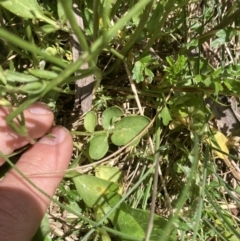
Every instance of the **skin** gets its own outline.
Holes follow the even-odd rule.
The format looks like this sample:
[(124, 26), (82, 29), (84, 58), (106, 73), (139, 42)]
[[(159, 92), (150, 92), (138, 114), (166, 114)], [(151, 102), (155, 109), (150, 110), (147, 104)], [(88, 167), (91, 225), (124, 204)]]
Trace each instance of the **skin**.
[[(24, 112), (26, 123), (30, 136), (34, 139), (40, 138), (36, 143), (24, 152), (16, 165), (28, 178), (47, 193), (52, 196), (63, 177), (64, 172), (54, 173), (58, 170), (63, 170), (67, 169), (72, 154), (73, 144), (71, 136), (66, 129), (60, 126), (52, 128), (54, 116), (50, 109), (44, 103), (35, 103)], [(12, 169), (0, 182), (0, 237), (1, 241), (26, 241), (31, 240), (37, 230), (42, 219), (50, 203), (49, 199), (40, 193), (35, 189), (18, 174)], [(6, 123), (6, 117), (9, 111), (5, 108), (0, 106), (0, 151), (6, 155), (10, 154), (15, 150), (27, 144), (26, 138), (16, 135)], [(44, 135), (49, 132), (55, 138)], [(4, 163), (4, 159), (0, 159), (0, 166)], [(42, 173), (53, 173), (50, 175), (45, 175)], [(40, 173), (39, 176), (35, 174)]]

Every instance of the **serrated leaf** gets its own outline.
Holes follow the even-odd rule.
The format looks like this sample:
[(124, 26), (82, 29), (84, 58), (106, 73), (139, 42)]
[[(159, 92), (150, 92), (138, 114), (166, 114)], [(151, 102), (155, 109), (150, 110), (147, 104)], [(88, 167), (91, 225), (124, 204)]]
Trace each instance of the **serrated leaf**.
[(97, 117), (95, 112), (93, 111), (89, 111), (84, 118), (84, 127), (87, 131), (92, 132), (94, 131), (97, 124)]
[(133, 69), (132, 72), (133, 73), (132, 78), (138, 83), (142, 82), (144, 80), (143, 73), (144, 65), (139, 61), (138, 60), (135, 64)]
[(147, 64), (147, 63), (151, 62), (152, 58), (150, 55), (148, 55), (146, 56), (142, 58), (141, 58), (140, 62), (141, 60), (141, 63)]
[[(144, 116), (129, 116), (122, 118), (120, 121), (115, 124), (115, 127), (113, 135), (111, 136), (111, 140), (114, 144), (118, 146), (125, 145), (130, 141), (137, 135), (147, 126), (150, 121), (149, 118), (148, 118)], [(134, 144), (135, 144), (138, 142), (136, 141)]]
[(123, 115), (123, 113), (122, 109), (116, 106), (112, 106), (114, 107), (111, 107), (105, 110), (102, 115), (102, 125), (104, 129), (109, 129), (117, 118)]
[(160, 114), (160, 116), (162, 119), (164, 125), (167, 126), (172, 119), (168, 108), (167, 107), (166, 105), (162, 110)]
[(117, 184), (94, 176), (86, 175), (81, 175), (76, 177), (75, 178), (74, 176), (73, 181), (76, 187), (78, 193), (81, 197), (87, 206), (92, 207), (95, 205), (102, 205), (106, 202), (106, 198), (105, 198), (108, 193), (111, 193), (111, 196), (113, 196), (115, 192), (117, 195), (118, 188), (119, 188)]
[(104, 157), (107, 152), (109, 148), (108, 141), (108, 135), (106, 134), (101, 134), (103, 135), (98, 135), (93, 137), (90, 141), (89, 150), (89, 156), (94, 160), (98, 160)]

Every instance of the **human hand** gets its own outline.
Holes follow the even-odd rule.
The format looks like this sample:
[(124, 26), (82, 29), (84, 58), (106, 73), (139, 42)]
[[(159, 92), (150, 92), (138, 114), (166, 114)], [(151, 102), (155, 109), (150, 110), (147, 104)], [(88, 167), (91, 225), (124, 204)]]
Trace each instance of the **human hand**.
[[(25, 152), (18, 161), (16, 165), (25, 175), (41, 189), (52, 196), (64, 175), (64, 172), (55, 172), (59, 170), (65, 170), (69, 163), (71, 157), (73, 144), (71, 136), (65, 128), (58, 126), (53, 128), (50, 133), (52, 137), (44, 136), (52, 127), (54, 117), (50, 109), (44, 103), (35, 103), (26, 110), (24, 112), (26, 124), (29, 134), (33, 139), (42, 138)], [(0, 181), (0, 241), (26, 241), (31, 240), (37, 230), (42, 219), (50, 203), (50, 200), (34, 188), (13, 169)], [(17, 135), (6, 123), (6, 117), (8, 113), (8, 109), (0, 106), (0, 150), (3, 154), (7, 155), (11, 153), (15, 150), (28, 144), (26, 138)], [(0, 167), (4, 160), (0, 158)], [(53, 173), (50, 175), (44, 175), (44, 173)], [(39, 176), (35, 174), (40, 173)]]

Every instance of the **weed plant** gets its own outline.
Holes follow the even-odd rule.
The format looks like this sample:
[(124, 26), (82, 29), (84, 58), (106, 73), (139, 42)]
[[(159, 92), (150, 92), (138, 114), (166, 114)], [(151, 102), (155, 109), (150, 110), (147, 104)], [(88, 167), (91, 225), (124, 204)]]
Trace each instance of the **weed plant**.
[[(0, 106), (17, 107), (8, 117), (7, 122), (17, 133), (27, 136), (22, 111), (34, 102), (44, 100), (54, 111), (56, 123), (63, 125), (71, 131), (74, 139), (74, 147), (72, 159), (68, 170), (52, 201), (52, 207), (46, 215), (38, 232), (33, 240), (101, 240), (105, 241), (114, 240), (175, 240), (215, 240), (234, 241), (240, 239), (239, 218), (239, 188), (240, 174), (237, 167), (238, 160), (239, 98), (240, 85), (239, 46), (240, 1), (149, 0), (135, 1), (107, 0), (75, 1), (83, 19), (84, 29), (78, 27), (72, 8), (73, 1), (55, 0), (5, 0), (0, 2), (0, 91)], [(92, 75), (95, 79), (94, 98), (91, 111), (84, 113), (74, 107), (74, 81)], [(69, 34), (75, 34), (81, 46), (81, 54), (77, 61), (73, 61)], [(232, 126), (224, 119), (218, 117), (227, 113), (219, 107), (230, 107), (237, 120)], [(79, 68), (85, 63), (89, 63), (87, 69)], [(18, 116), (19, 126), (13, 121)], [(220, 110), (214, 112), (214, 106), (218, 106)], [(229, 105), (230, 98), (234, 105)], [(223, 126), (229, 130), (225, 132)]]

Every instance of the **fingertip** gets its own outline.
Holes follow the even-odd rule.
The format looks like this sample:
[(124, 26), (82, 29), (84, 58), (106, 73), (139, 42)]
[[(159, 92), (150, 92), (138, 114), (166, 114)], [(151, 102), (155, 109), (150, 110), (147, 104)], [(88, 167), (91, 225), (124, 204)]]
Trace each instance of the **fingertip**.
[(66, 138), (70, 136), (70, 135), (69, 131), (65, 128), (61, 126), (55, 126), (48, 135), (45, 136), (41, 138), (38, 142), (43, 144), (50, 145), (56, 145), (62, 143)]

